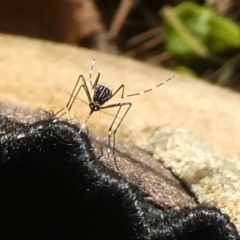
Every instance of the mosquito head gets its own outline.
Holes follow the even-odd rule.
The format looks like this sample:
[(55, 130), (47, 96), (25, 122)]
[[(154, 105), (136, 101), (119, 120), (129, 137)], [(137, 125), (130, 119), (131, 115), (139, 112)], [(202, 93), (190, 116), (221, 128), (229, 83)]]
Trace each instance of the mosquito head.
[(100, 84), (96, 86), (93, 98), (93, 102), (97, 104), (102, 105), (110, 99), (112, 98), (112, 91), (110, 87), (102, 84)]
[(101, 109), (101, 105), (99, 103), (95, 102), (91, 102), (89, 105), (90, 109), (91, 109), (91, 113), (95, 111), (99, 111)]

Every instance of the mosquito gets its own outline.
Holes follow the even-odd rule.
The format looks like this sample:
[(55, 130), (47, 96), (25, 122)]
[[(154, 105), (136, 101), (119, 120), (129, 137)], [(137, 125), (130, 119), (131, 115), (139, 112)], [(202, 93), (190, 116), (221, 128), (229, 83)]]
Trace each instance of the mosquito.
[[(81, 89), (83, 89), (87, 97), (90, 111), (87, 117), (84, 122), (81, 126), (79, 133), (80, 134), (85, 127), (89, 119), (93, 113), (102, 110), (112, 108), (117, 108), (117, 111), (111, 124), (108, 130), (108, 157), (111, 152), (111, 139), (112, 141), (112, 152), (114, 159), (114, 163), (117, 169), (118, 169), (116, 160), (115, 153), (116, 134), (121, 124), (132, 106), (132, 102), (119, 102), (106, 105), (104, 104), (114, 97), (117, 93), (121, 93), (121, 99), (123, 99), (134, 96), (141, 95), (154, 90), (169, 81), (175, 76), (170, 77), (164, 81), (153, 87), (140, 92), (135, 93), (131, 94), (125, 95), (125, 86), (126, 85), (122, 84), (114, 91), (107, 85), (99, 83), (101, 72), (99, 71), (95, 80), (92, 81), (93, 70), (96, 60), (95, 56), (92, 61), (89, 74), (90, 76), (89, 78), (90, 88), (89, 87), (84, 76), (85, 75), (80, 74), (78, 78), (70, 97), (66, 105), (65, 109), (69, 112), (78, 96)], [(119, 113), (124, 106), (125, 108), (123, 115), (119, 118)], [(117, 119), (120, 119), (115, 128), (114, 127)], [(91, 89), (93, 90), (93, 94), (91, 97), (90, 90)]]

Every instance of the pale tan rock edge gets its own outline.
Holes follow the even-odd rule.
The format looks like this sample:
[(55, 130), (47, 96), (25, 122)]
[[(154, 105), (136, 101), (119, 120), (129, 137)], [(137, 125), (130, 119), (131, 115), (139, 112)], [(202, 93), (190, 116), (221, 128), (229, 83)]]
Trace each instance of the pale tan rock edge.
[[(118, 132), (118, 139), (123, 138), (153, 153), (155, 158), (164, 162), (165, 166), (172, 168), (177, 175), (188, 183), (198, 197), (201, 203), (215, 205), (227, 212), (240, 230), (240, 171), (238, 158), (240, 142), (240, 115), (238, 111), (240, 104), (240, 95), (229, 90), (218, 87), (193, 79), (183, 76), (179, 76), (172, 72), (128, 59), (97, 53), (97, 61), (94, 68), (95, 74), (100, 70), (102, 74), (101, 81), (110, 85), (114, 90), (122, 83), (126, 83), (126, 94), (137, 92), (153, 86), (175, 74), (175, 79), (153, 92), (124, 100), (133, 102), (133, 107)], [(58, 109), (66, 104), (69, 96), (66, 92), (70, 93), (80, 73), (88, 78), (90, 65), (94, 52), (59, 44), (0, 35), (0, 80), (1, 99), (7, 100), (33, 108)], [(87, 125), (94, 130), (102, 130), (106, 135), (112, 116), (96, 113), (94, 118)], [(78, 100), (71, 111), (78, 117), (80, 122), (84, 121), (88, 111), (88, 107)], [(121, 99), (117, 97), (111, 102), (117, 102)], [(205, 144), (211, 146), (213, 150), (203, 145)]]

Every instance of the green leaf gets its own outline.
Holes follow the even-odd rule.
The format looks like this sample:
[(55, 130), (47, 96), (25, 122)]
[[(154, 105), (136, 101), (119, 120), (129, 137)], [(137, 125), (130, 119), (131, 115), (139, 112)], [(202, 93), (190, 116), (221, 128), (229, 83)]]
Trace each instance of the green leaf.
[(181, 74), (187, 75), (188, 76), (197, 77), (197, 74), (191, 69), (185, 66), (181, 65), (179, 65), (179, 67), (178, 65), (176, 69), (175, 67), (175, 71)]
[(233, 48), (240, 48), (240, 26), (229, 19), (218, 15), (210, 9), (206, 7), (200, 6), (192, 2), (185, 2), (174, 8), (166, 7), (161, 11), (165, 21), (166, 41), (167, 48), (174, 53), (186, 57), (190, 57), (196, 55), (205, 58), (213, 57), (214, 59), (216, 53), (218, 54)]

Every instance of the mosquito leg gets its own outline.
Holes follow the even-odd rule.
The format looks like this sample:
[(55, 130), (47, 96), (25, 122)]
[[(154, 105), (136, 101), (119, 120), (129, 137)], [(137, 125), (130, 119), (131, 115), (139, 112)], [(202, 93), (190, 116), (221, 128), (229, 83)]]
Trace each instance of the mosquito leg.
[(122, 91), (121, 98), (124, 98), (124, 94), (125, 86), (126, 85), (122, 84), (117, 88), (119, 89), (116, 89), (114, 93), (113, 93), (111, 98), (112, 98), (120, 91)]
[(92, 82), (93, 68), (95, 64), (96, 60), (96, 56), (94, 56), (92, 61), (91, 66), (89, 73), (89, 80), (91, 87), (92, 85), (93, 87)]
[(132, 105), (132, 103), (130, 102), (125, 102), (123, 103), (122, 103), (121, 107), (123, 106), (127, 106), (127, 107), (122, 117), (121, 118), (121, 119), (113, 132), (113, 154), (115, 154), (115, 141), (116, 143), (115, 138), (115, 136), (119, 127), (126, 116)]
[(99, 71), (97, 76), (95, 80), (94, 79), (94, 83), (92, 83), (93, 68), (95, 64), (96, 60), (96, 56), (94, 56), (92, 61), (90, 70), (89, 75), (90, 75), (89, 77), (89, 81), (92, 88), (93, 89), (95, 89), (98, 84), (101, 73), (100, 71)]
[[(77, 92), (76, 89), (77, 85), (75, 85), (74, 90), (72, 91), (76, 91), (76, 93), (75, 95), (71, 94), (71, 96), (66, 106), (68, 112), (70, 112), (71, 109), (75, 101), (76, 100), (78, 95), (80, 91), (83, 86), (84, 85), (81, 85), (78, 87)], [(78, 84), (81, 77), (81, 74), (78, 79), (77, 83), (78, 85), (80, 84)]]
[(91, 84), (93, 90), (94, 89), (95, 89), (98, 84), (100, 78), (101, 72), (99, 71), (97, 76), (93, 84), (92, 86)]
[(122, 91), (121, 98), (123, 99), (129, 97), (145, 94), (146, 93), (154, 90), (162, 85), (163, 85), (167, 82), (171, 80), (174, 76), (170, 77), (172, 78), (169, 78), (155, 86), (146, 90), (131, 94), (125, 95), (124, 93), (125, 89), (125, 85), (123, 84), (113, 93), (112, 97), (113, 97), (120, 91)]
[[(108, 130), (108, 156), (109, 156), (111, 149), (111, 143), (112, 129), (115, 122), (122, 107), (122, 105), (120, 102), (118, 105), (118, 110)], [(114, 161), (117, 168), (118, 168), (116, 164), (115, 154), (113, 154), (114, 157)], [(113, 149), (113, 153), (115, 153), (115, 149)]]
[(118, 110), (109, 128), (108, 133), (108, 157), (111, 151), (111, 144), (112, 130), (115, 123), (118, 118), (118, 116), (120, 112), (122, 107), (126, 105), (128, 105), (128, 106), (123, 116), (122, 116), (113, 133), (113, 148), (112, 146), (113, 152), (114, 162), (117, 169), (118, 171), (119, 169), (117, 165), (115, 154), (115, 135), (118, 129), (122, 122), (132, 105), (132, 103), (130, 102), (125, 102), (121, 103), (117, 103), (109, 105), (102, 107), (102, 109), (110, 108), (114, 107), (118, 107)]
[(146, 90), (138, 92), (138, 93), (129, 94), (127, 95), (123, 95), (122, 99), (123, 98), (125, 98), (134, 96), (141, 95), (154, 90), (162, 85), (163, 85), (175, 77), (173, 76), (169, 78), (155, 86)]
[(92, 103), (92, 98), (90, 93), (85, 79), (83, 75), (80, 75), (80, 79), (81, 79), (83, 84), (82, 85), (84, 89), (88, 99), (89, 105), (91, 101)]
[[(75, 85), (74, 86), (73, 91), (72, 91), (69, 99), (65, 107), (61, 109), (53, 115), (55, 116), (53, 117), (57, 116), (61, 117), (71, 110), (71, 108), (77, 97), (82, 86), (81, 84), (79, 87), (78, 86), (81, 76), (81, 74), (78, 78), (78, 79)], [(78, 88), (77, 90), (77, 86)], [(76, 95), (75, 93), (76, 91)]]

